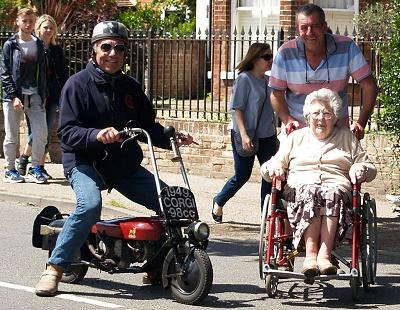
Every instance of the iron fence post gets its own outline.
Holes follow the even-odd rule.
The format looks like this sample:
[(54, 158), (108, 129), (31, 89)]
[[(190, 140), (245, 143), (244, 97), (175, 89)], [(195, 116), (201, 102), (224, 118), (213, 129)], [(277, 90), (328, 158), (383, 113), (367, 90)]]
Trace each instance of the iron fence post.
[(155, 104), (153, 102), (153, 65), (152, 38), (152, 29), (151, 27), (148, 31), (148, 35), (147, 42), (148, 46), (147, 47), (148, 52), (147, 54), (148, 58), (147, 63), (148, 63), (147, 74), (147, 86), (146, 93), (149, 100), (151, 104)]

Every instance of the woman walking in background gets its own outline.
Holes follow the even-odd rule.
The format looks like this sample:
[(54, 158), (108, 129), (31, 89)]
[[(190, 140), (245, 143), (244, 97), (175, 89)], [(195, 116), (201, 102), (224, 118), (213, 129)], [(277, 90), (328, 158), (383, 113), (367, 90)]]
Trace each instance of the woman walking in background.
[[(67, 78), (67, 73), (64, 54), (62, 47), (56, 43), (57, 35), (57, 25), (54, 19), (50, 15), (44, 14), (38, 18), (35, 27), (35, 32), (40, 39), (45, 43), (45, 50), (47, 74), (47, 90), (46, 113), (46, 119), (48, 131), (48, 137), (44, 155), (40, 162), (43, 173), (47, 180), (52, 178), (44, 168), (45, 160), (51, 138), (51, 134), (58, 109), (61, 90)], [(32, 136), (29, 121), (27, 119), (29, 139), (22, 154), (19, 159), (18, 170), (21, 175), (25, 175), (29, 157), (32, 151)], [(30, 168), (28, 172), (29, 174), (33, 173), (32, 168)]]
[[(237, 67), (239, 74), (234, 84), (231, 99), (231, 108), (233, 112), (232, 121), (230, 125), (231, 129), (231, 138), (233, 153), (235, 174), (227, 182), (222, 189), (213, 200), (212, 217), (216, 223), (222, 223), (223, 208), (227, 201), (247, 182), (251, 175), (256, 155), (260, 165), (272, 157), (277, 149), (277, 143), (273, 111), (270, 102), (270, 91), (268, 87), (268, 78), (264, 73), (271, 69), (273, 55), (270, 46), (265, 43), (254, 43), (250, 47), (244, 59)], [(261, 205), (263, 204), (265, 197), (271, 190), (271, 185), (262, 180), (261, 191)]]

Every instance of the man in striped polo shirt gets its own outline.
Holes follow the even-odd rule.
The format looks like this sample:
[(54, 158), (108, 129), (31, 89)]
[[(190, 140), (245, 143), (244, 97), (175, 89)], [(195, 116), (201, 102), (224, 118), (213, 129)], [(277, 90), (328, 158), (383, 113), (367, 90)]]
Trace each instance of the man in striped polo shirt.
[(338, 92), (343, 101), (344, 113), (341, 123), (349, 127), (347, 87), (350, 76), (358, 82), (362, 89), (362, 106), (358, 120), (354, 125), (360, 129), (363, 137), (363, 130), (373, 110), (377, 94), (377, 85), (371, 74), (371, 70), (361, 51), (351, 39), (345, 36), (333, 35), (329, 34), (324, 11), (319, 6), (312, 4), (307, 4), (299, 7), (296, 13), (296, 18), (299, 35), (296, 39), (287, 42), (280, 47), (274, 60), (269, 84), (272, 89), (271, 102), (276, 113), (285, 125), (293, 123), (302, 127), (306, 126), (305, 120), (303, 116), (303, 108), (305, 97), (310, 93), (321, 88), (328, 88)]

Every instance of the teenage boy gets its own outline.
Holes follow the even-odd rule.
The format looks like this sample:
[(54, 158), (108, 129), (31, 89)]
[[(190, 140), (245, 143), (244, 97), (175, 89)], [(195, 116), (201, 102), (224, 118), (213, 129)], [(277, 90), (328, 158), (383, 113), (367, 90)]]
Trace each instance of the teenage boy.
[(40, 160), (44, 154), (47, 140), (47, 128), (44, 101), (46, 89), (45, 61), (44, 46), (42, 41), (32, 34), (34, 28), (36, 16), (33, 8), (21, 8), (17, 14), (16, 23), (19, 31), (5, 42), (3, 48), (3, 55), (0, 66), (0, 77), (2, 82), (3, 94), (3, 107), (5, 130), (6, 135), (4, 141), (3, 146), (5, 158), (5, 173), (3, 181), (13, 183), (20, 183), (26, 181), (15, 168), (15, 163), (19, 138), (20, 120), (24, 112), (29, 121), (31, 126), (33, 138), (32, 147), (32, 168), (29, 173), (32, 177), (35, 183), (41, 184), (46, 183), (46, 179), (43, 174), (40, 165)]

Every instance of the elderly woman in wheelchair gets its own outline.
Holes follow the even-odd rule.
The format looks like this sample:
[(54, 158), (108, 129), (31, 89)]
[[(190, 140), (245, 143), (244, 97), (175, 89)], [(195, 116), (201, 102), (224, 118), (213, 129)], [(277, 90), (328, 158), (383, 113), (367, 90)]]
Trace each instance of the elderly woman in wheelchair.
[(336, 274), (337, 268), (331, 261), (331, 253), (338, 239), (340, 232), (346, 230), (350, 223), (349, 208), (352, 197), (352, 183), (370, 182), (375, 178), (377, 171), (356, 137), (347, 127), (339, 126), (338, 122), (342, 119), (342, 101), (336, 92), (326, 89), (320, 89), (308, 95), (305, 101), (303, 112), (309, 126), (292, 132), (282, 143), (278, 152), (267, 162), (261, 166), (261, 173), (264, 179), (268, 180), (273, 175), (279, 180), (286, 180), (286, 184), (283, 190), (283, 197), (287, 202), (287, 214), (293, 233), (293, 244), (296, 249), (304, 243), (305, 247), (305, 258), (302, 271), (306, 278), (310, 278), (320, 275), (327, 275)]

